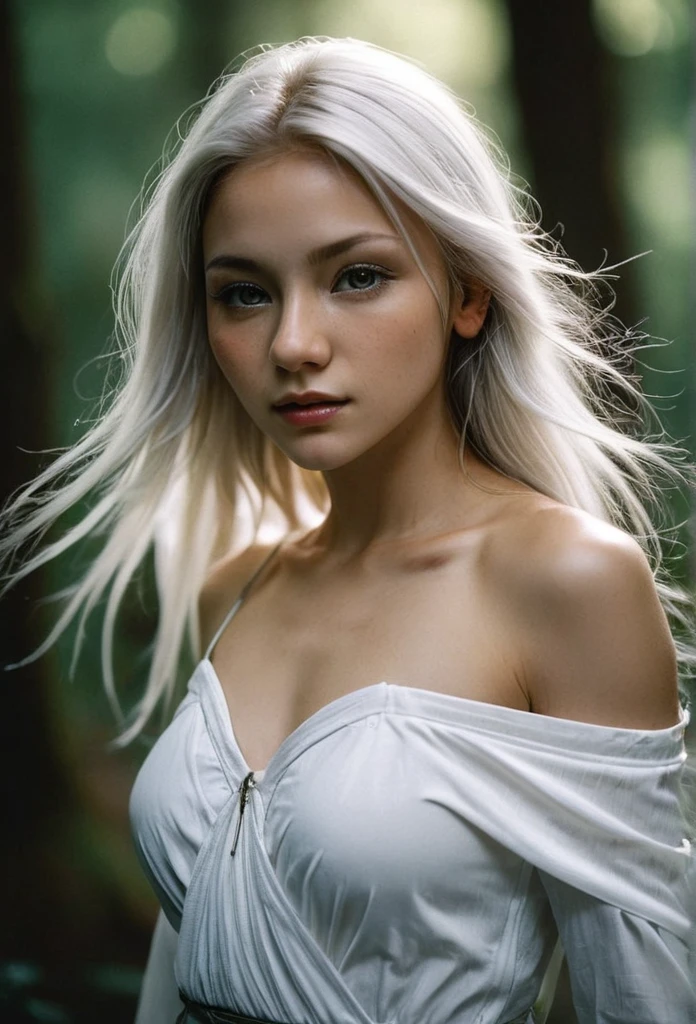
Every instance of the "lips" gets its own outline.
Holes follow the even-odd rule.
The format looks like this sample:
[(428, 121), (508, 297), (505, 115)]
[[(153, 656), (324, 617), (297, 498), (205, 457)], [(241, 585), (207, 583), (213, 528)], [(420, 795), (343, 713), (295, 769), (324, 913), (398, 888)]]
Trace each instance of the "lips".
[(330, 392), (324, 392), (318, 389), (309, 389), (302, 391), (288, 390), (284, 396), (272, 404), (276, 409), (291, 406), (298, 406), (303, 407), (308, 405), (327, 404), (331, 405), (338, 404), (344, 404), (346, 400), (340, 399), (334, 394)]
[(326, 399), (309, 402), (289, 402), (275, 408), (276, 413), (288, 424), (298, 429), (323, 425), (339, 416), (342, 406), (347, 405), (349, 400)]

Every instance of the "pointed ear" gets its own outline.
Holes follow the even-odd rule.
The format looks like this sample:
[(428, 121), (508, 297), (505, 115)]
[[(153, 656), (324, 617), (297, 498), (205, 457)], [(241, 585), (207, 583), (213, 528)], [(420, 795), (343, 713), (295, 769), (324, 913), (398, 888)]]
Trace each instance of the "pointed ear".
[(452, 327), (461, 338), (474, 338), (482, 328), (489, 306), (492, 292), (477, 280), (470, 280), (463, 285), (452, 312)]

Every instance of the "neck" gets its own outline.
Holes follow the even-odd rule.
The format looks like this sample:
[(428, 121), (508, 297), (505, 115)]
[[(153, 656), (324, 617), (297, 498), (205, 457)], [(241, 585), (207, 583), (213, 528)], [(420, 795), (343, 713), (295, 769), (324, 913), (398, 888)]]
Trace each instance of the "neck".
[(506, 480), (480, 460), (467, 445), (463, 452), (463, 470), (459, 460), (458, 439), (445, 410), (430, 430), (422, 422), (404, 425), (397, 438), (392, 435), (357, 459), (342, 467), (323, 473), (331, 498), (330, 510), (315, 539), (320, 545), (350, 557), (381, 546), (439, 535), (476, 524), (490, 500), (491, 489), (503, 494)]

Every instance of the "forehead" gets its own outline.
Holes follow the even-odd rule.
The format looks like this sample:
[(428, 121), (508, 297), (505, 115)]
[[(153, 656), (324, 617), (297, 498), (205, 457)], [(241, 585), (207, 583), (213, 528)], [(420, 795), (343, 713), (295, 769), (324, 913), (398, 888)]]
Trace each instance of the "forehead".
[[(300, 148), (268, 154), (241, 162), (227, 172), (216, 184), (209, 200), (203, 226), (204, 247), (208, 249), (231, 239), (258, 244), (275, 236), (322, 243), (358, 232), (385, 232), (401, 236), (401, 232), (357, 172), (343, 160), (319, 149)], [(430, 231), (406, 205), (394, 197), (393, 202), (400, 220), (419, 252), (425, 257), (436, 244)]]
[(275, 149), (241, 161), (224, 172), (215, 189), (216, 194), (222, 192), (242, 194), (264, 191), (270, 183), (286, 181), (293, 187), (297, 186), (298, 181), (303, 180), (317, 187), (331, 185), (348, 193), (360, 194), (367, 202), (375, 202), (368, 187), (360, 175), (345, 160), (317, 146), (293, 144), (286, 148)]

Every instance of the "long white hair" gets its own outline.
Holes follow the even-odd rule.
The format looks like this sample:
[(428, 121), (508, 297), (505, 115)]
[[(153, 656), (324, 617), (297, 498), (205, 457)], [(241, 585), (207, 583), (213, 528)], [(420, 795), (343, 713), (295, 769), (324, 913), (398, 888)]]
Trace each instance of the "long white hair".
[[(695, 665), (691, 596), (665, 571), (661, 540), (665, 509), (657, 481), (694, 482), (693, 466), (662, 432), (647, 434), (654, 411), (630, 377), (619, 368), (627, 350), (621, 329), (601, 307), (598, 288), (604, 275), (581, 271), (540, 228), (534, 201), (513, 183), (504, 156), (448, 89), (412, 62), (375, 46), (350, 39), (310, 38), (257, 52), (235, 72), (222, 77), (200, 107), (143, 203), (144, 209), (119, 258), (114, 304), (121, 379), (88, 432), (15, 496), (5, 510), (0, 551), (9, 585), (93, 533), (107, 537), (99, 554), (69, 593), (55, 628), (31, 658), (39, 656), (79, 614), (78, 646), (89, 611), (107, 593), (102, 639), (103, 677), (126, 743), (138, 734), (160, 703), (168, 714), (187, 627), (194, 656), (199, 657), (197, 595), (213, 561), (243, 543), (241, 499), (253, 509), (253, 537), (272, 515), (295, 530), (308, 509), (318, 516), (328, 511), (328, 493), (321, 474), (296, 467), (252, 423), (221, 374), (207, 344), (200, 226), (211, 189), (225, 169), (268, 151), (310, 144), (343, 160), (358, 172), (411, 246), (393, 200), (399, 199), (428, 225), (438, 240), (453, 286), (473, 276), (492, 290), (491, 306), (483, 328), (473, 345), (451, 345), (446, 369), (448, 406), (461, 439), (498, 470), (565, 504), (580, 508), (633, 534), (649, 556), (661, 602), (671, 620), (683, 683)], [(159, 563), (160, 613), (147, 687), (137, 706), (124, 717), (117, 698), (112, 665), (112, 644), (118, 608), (132, 577), (165, 530), (175, 540)], [(11, 558), (87, 495), (94, 500), (82, 519), (53, 542), (33, 547), (17, 568)]]

